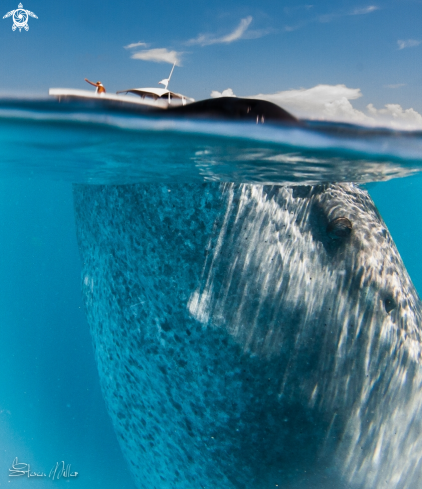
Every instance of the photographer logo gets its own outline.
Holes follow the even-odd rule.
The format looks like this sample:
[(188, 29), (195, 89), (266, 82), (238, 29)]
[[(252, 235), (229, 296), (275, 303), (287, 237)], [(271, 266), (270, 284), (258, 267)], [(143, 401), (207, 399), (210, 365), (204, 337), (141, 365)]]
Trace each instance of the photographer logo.
[(18, 8), (15, 10), (9, 12), (3, 16), (3, 19), (7, 18), (12, 16), (13, 22), (12, 30), (14, 31), (17, 29), (21, 30), (23, 27), (27, 32), (29, 29), (28, 22), (29, 16), (38, 19), (38, 17), (32, 12), (28, 10), (23, 9), (23, 5), (19, 2)]

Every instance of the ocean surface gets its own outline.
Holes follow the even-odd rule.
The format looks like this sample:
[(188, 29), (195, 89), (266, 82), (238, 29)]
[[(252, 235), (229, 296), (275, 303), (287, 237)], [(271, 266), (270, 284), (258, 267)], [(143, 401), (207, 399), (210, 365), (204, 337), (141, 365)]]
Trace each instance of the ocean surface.
[[(72, 185), (180, 184), (193, 185), (208, 182), (226, 182), (273, 185), (316, 185), (331, 182), (356, 182), (369, 192), (390, 232), (419, 295), (422, 290), (422, 261), (420, 257), (422, 238), (422, 133), (392, 131), (382, 128), (367, 128), (335, 123), (309, 122), (303, 127), (204, 121), (166, 120), (89, 110), (70, 104), (63, 106), (48, 101), (2, 100), (0, 104), (0, 336), (0, 487), (48, 487), (65, 484), (76, 488), (136, 488), (135, 483), (120, 448), (103, 398), (81, 292), (81, 263), (76, 234)], [(47, 472), (62, 460), (78, 473), (77, 477), (52, 481), (46, 477), (9, 477), (9, 471), (16, 456), (20, 462), (30, 464), (30, 471)]]

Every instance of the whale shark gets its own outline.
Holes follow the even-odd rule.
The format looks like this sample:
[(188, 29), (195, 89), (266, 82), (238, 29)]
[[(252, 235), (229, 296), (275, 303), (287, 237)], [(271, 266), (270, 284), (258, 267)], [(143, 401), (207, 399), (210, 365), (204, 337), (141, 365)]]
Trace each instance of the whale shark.
[(414, 488), (422, 485), (422, 394), (421, 333), (422, 305), (391, 236), (367, 191), (350, 183), (288, 186), (209, 182), (198, 184), (73, 185), (78, 245), (82, 263), (82, 291), (104, 398), (119, 442), (138, 488), (161, 489), (219, 488), (229, 489), (310, 488)]

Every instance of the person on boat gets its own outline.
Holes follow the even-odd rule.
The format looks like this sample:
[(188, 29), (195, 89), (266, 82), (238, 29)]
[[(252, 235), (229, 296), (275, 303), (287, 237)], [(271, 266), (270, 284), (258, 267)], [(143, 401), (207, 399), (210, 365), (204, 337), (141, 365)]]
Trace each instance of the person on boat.
[(90, 81), (86, 78), (84, 80), (90, 84), (96, 87), (96, 93), (106, 93), (106, 90), (102, 83), (99, 81), (95, 83), (94, 83)]

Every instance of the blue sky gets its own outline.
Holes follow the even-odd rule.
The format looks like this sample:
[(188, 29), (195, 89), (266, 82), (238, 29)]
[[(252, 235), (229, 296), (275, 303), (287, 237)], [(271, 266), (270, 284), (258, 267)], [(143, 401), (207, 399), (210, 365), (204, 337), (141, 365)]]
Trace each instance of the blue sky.
[[(261, 95), (276, 102), (288, 105), (296, 92), (295, 103), (287, 108), (301, 112), (322, 110), (318, 100), (326, 100), (334, 116), (338, 108), (359, 118), (358, 111), (370, 116), (366, 105), (372, 104), (373, 116), (387, 104), (398, 104), (402, 110), (411, 109), (422, 115), (422, 0), (356, 1), (324, 1), (303, 3), (279, 0), (244, 1), (222, 0), (207, 1), (203, 0), (105, 2), (100, 0), (64, 2), (24, 0), (23, 7), (35, 13), (39, 19), (29, 18), (29, 31), (12, 31), (13, 18), (0, 19), (1, 65), (0, 92), (16, 92), (47, 93), (49, 87), (90, 88), (82, 79), (101, 80), (109, 92), (131, 87), (156, 86), (158, 81), (168, 76), (173, 58), (181, 65), (175, 69), (170, 88), (197, 99), (208, 98), (212, 91), (223, 91), (230, 87), (237, 96)], [(19, 0), (0, 0), (2, 8), (1, 16), (16, 8)], [(301, 89), (312, 89), (319, 85), (326, 87), (315, 92), (297, 92)], [(287, 92), (281, 98), (273, 97), (278, 92)], [(297, 102), (302, 93), (306, 100)]]

